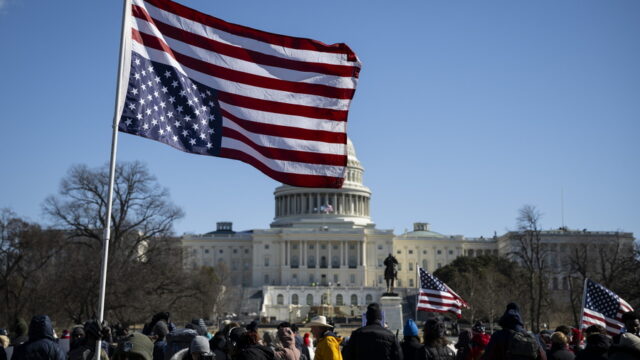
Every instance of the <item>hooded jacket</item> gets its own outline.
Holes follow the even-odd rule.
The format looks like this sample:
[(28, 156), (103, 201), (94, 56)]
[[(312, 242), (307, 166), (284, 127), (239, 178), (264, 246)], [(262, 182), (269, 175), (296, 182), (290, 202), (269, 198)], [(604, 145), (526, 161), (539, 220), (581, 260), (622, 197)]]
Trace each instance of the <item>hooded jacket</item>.
[(54, 340), (52, 323), (48, 316), (44, 315), (39, 315), (33, 317), (29, 326), (29, 340), (16, 348), (12, 356), (12, 360), (65, 360), (66, 357), (64, 352)]
[[(507, 360), (507, 353), (510, 339), (513, 337), (514, 332), (518, 332), (525, 333), (524, 327), (521, 316), (519, 312), (519, 307), (514, 303), (508, 304), (504, 314), (500, 319), (498, 323), (501, 329), (493, 334), (490, 339), (481, 358), (484, 360)], [(536, 358), (538, 360), (546, 360), (546, 354), (542, 347), (538, 346), (538, 354)]]

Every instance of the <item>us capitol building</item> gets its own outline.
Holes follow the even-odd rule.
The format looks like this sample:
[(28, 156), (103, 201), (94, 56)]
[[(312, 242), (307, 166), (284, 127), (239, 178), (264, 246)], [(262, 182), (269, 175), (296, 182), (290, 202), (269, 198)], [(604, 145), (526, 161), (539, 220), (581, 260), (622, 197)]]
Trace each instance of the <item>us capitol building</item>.
[[(255, 313), (267, 318), (291, 321), (302, 321), (310, 311), (326, 315), (349, 316), (362, 314), (368, 303), (379, 300), (385, 289), (383, 261), (391, 252), (400, 262), (396, 291), (408, 299), (417, 293), (417, 265), (431, 272), (449, 263), (459, 256), (500, 255), (509, 256), (515, 245), (512, 232), (500, 236), (469, 238), (459, 235), (450, 236), (431, 231), (428, 223), (422, 222), (414, 223), (413, 230), (396, 236), (392, 230), (377, 229), (370, 216), (371, 190), (363, 184), (364, 169), (357, 157), (353, 144), (348, 140), (348, 174), (341, 189), (302, 188), (283, 185), (275, 189), (275, 217), (269, 228), (235, 232), (231, 222), (218, 222), (216, 230), (205, 234), (182, 236), (184, 266), (196, 268), (202, 266), (221, 267), (228, 271), (229, 288), (235, 288), (242, 300), (237, 313)], [(630, 244), (634, 241), (632, 233), (578, 231), (565, 229), (542, 231), (543, 242), (553, 250), (551, 262), (558, 261), (572, 244), (585, 241), (598, 242), (615, 240)], [(567, 274), (554, 274), (551, 283), (556, 291), (566, 287)]]

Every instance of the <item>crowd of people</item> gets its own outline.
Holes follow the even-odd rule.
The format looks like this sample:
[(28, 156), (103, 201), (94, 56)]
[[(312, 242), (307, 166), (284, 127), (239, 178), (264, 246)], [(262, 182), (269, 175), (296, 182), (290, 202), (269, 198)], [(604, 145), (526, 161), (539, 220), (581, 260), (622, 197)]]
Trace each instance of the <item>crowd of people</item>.
[(561, 325), (553, 331), (544, 330), (537, 334), (526, 331), (517, 304), (510, 303), (499, 321), (500, 329), (490, 335), (481, 322), (477, 322), (470, 328), (461, 331), (455, 344), (449, 342), (446, 336), (444, 323), (436, 317), (425, 320), (421, 340), (417, 324), (411, 319), (407, 320), (401, 340), (385, 327), (380, 306), (375, 302), (366, 307), (366, 325), (343, 337), (336, 333), (333, 325), (323, 316), (315, 316), (306, 325), (311, 333), (301, 333), (297, 325), (287, 322), (280, 323), (275, 330), (260, 329), (257, 320), (245, 326), (228, 320), (212, 335), (202, 319), (194, 320), (183, 328), (176, 327), (166, 312), (156, 314), (141, 332), (130, 332), (123, 328), (92, 320), (69, 331), (64, 329), (58, 339), (48, 315), (34, 316), (28, 326), (24, 320), (17, 320), (9, 332), (0, 328), (0, 360), (96, 360), (100, 351), (100, 360), (376, 360), (517, 360), (521, 359), (542, 360), (588, 360), (599, 359), (622, 360), (640, 360), (640, 320), (636, 312), (623, 313), (624, 331), (610, 338), (605, 328), (594, 324), (582, 331)]

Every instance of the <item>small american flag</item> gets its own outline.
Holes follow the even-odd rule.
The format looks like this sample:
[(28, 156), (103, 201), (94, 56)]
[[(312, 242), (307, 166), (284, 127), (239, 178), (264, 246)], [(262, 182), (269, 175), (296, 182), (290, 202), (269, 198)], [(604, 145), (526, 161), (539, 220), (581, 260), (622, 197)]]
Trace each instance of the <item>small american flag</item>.
[(466, 302), (450, 288), (444, 283), (421, 267), (417, 267), (420, 280), (417, 309), (418, 311), (437, 312), (449, 312), (454, 314), (459, 318), (461, 317), (462, 307), (468, 307)]
[(347, 160), (346, 121), (361, 65), (355, 53), (345, 44), (328, 45), (314, 40), (279, 35), (229, 23), (168, 0), (129, 0), (131, 15), (127, 17), (124, 31), (131, 36), (125, 40), (125, 68), (121, 84), (126, 97), (120, 107), (119, 131), (159, 141), (186, 152), (240, 160), (253, 166), (277, 181), (294, 186), (339, 188), (343, 184)]
[(619, 334), (624, 325), (621, 321), (622, 314), (626, 312), (633, 311), (632, 307), (615, 293), (601, 285), (589, 279), (585, 280), (584, 305), (582, 315), (582, 327), (584, 328), (593, 325), (600, 325), (606, 328), (608, 334), (613, 335)]

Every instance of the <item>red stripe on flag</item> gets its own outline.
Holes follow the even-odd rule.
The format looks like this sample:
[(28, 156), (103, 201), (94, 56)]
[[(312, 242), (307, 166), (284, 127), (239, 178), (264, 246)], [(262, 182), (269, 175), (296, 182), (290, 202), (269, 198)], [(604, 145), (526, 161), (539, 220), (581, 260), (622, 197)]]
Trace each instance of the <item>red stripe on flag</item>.
[(200, 12), (171, 1), (159, 0), (146, 0), (144, 1), (158, 8), (172, 13), (187, 19), (239, 36), (245, 37), (279, 46), (302, 50), (307, 50), (346, 55), (348, 61), (356, 61), (356, 54), (344, 43), (328, 45), (316, 40), (288, 36), (271, 33), (227, 22), (217, 18)]
[(356, 75), (360, 68), (354, 66), (340, 65), (313, 62), (299, 61), (262, 53), (255, 51), (227, 44), (172, 26), (152, 17), (142, 8), (134, 4), (132, 15), (155, 25), (163, 34), (188, 44), (202, 48), (220, 54), (251, 62), (268, 66), (273, 66), (297, 71), (318, 73), (328, 75), (347, 77), (352, 77)]
[(279, 172), (273, 170), (258, 160), (247, 154), (238, 150), (226, 148), (221, 148), (219, 155), (221, 157), (243, 161), (253, 166), (265, 174), (276, 180), (293, 186), (302, 187), (309, 187), (340, 188), (345, 178), (303, 174)]
[(168, 54), (180, 63), (194, 70), (222, 79), (268, 89), (278, 90), (304, 94), (321, 96), (330, 98), (343, 99), (351, 99), (356, 91), (352, 89), (337, 88), (319, 84), (303, 83), (271, 78), (247, 73), (222, 67), (208, 62), (185, 55), (173, 50), (162, 40), (154, 36), (132, 29), (132, 39), (147, 47), (162, 51)]
[(254, 149), (264, 156), (271, 159), (298, 162), (304, 163), (336, 166), (346, 166), (347, 162), (347, 156), (298, 151), (262, 146), (255, 143), (244, 135), (233, 129), (223, 127), (222, 137), (232, 138), (242, 142)]
[(272, 124), (268, 124), (242, 119), (223, 109), (220, 109), (222, 116), (232, 121), (244, 129), (252, 133), (273, 136), (303, 140), (315, 141), (339, 144), (346, 144), (347, 140), (346, 134), (341, 132), (339, 133), (327, 131), (308, 129)]
[(218, 91), (217, 96), (219, 100), (228, 104), (260, 111), (290, 115), (296, 115), (311, 118), (341, 121), (347, 121), (348, 112), (339, 110), (325, 109), (301, 105), (264, 100), (245, 96)]

